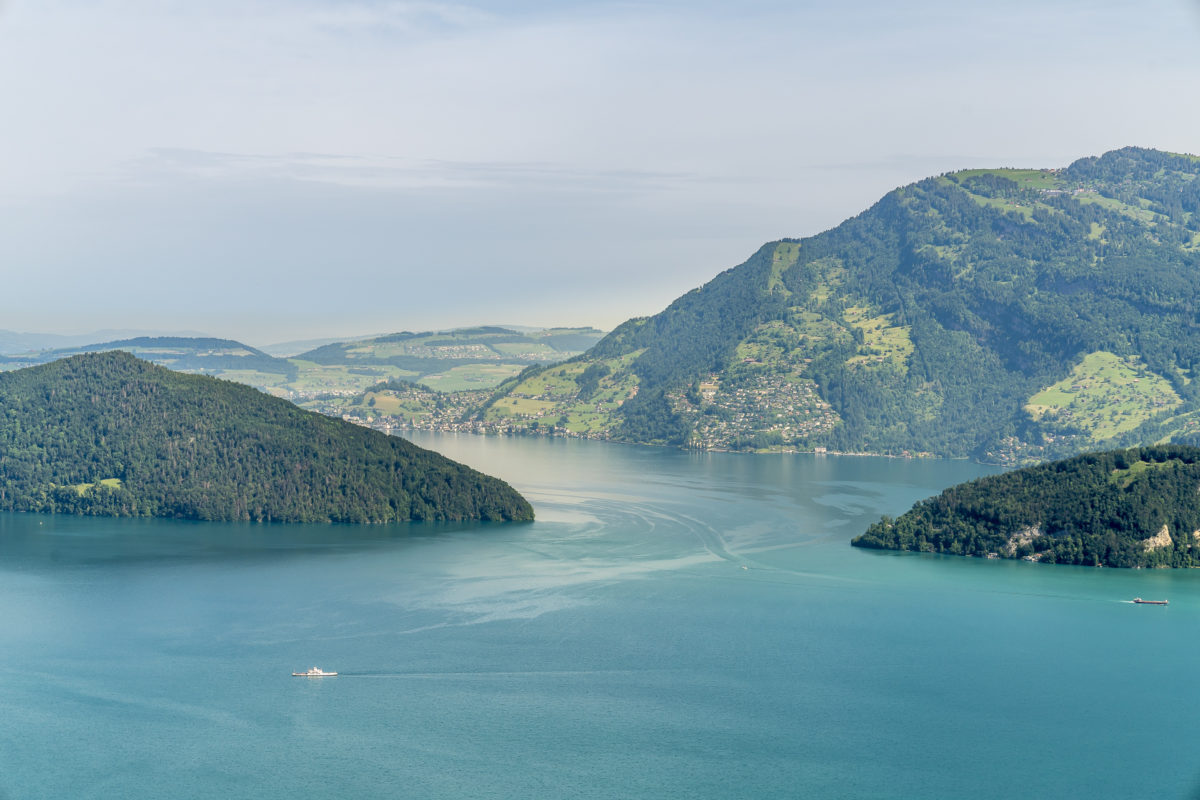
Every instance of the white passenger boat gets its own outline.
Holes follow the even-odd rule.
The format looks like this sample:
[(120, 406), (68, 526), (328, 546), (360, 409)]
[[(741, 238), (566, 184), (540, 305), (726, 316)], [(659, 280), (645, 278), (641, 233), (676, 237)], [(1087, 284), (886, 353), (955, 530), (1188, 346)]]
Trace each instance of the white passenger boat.
[(318, 667), (315, 666), (305, 672), (293, 672), (291, 675), (301, 677), (321, 677), (336, 676), (338, 672), (328, 672), (322, 670)]

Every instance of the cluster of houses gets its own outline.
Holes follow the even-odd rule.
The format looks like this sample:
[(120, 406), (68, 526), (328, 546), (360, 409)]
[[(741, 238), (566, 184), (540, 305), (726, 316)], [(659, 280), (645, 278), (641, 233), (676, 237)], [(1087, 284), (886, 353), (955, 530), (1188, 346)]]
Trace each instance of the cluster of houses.
[(787, 373), (764, 372), (731, 387), (722, 387), (719, 376), (713, 375), (697, 386), (701, 401), (698, 407), (683, 394), (672, 396), (675, 410), (694, 422), (693, 446), (700, 449), (723, 450), (736, 448), (739, 443), (757, 434), (778, 432), (781, 443), (787, 445), (829, 431), (838, 421), (837, 413), (818, 394), (814, 383)]

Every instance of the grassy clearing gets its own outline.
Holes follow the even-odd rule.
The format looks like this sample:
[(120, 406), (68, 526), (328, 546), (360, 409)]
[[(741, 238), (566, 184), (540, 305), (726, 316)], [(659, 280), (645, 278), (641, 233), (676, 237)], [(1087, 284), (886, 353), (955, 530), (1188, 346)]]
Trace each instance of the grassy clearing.
[(363, 396), (361, 404), (354, 406), (353, 410), (357, 413), (373, 414), (382, 416), (397, 417), (412, 421), (427, 417), (432, 413), (431, 396), (391, 390), (383, 390), (378, 392), (368, 392)]
[(1155, 219), (1155, 213), (1141, 206), (1135, 206), (1124, 203), (1116, 199), (1089, 192), (1076, 195), (1078, 202), (1094, 204), (1144, 223), (1152, 223)]
[(1032, 219), (1033, 213), (1033, 206), (1026, 203), (1019, 203), (1014, 200), (1003, 198), (992, 198), (986, 197), (967, 191), (968, 196), (980, 206), (990, 207), (1005, 212), (1015, 212), (1020, 214), (1027, 219)]
[(117, 478), (106, 478), (94, 483), (87, 483), (75, 484), (72, 488), (81, 496), (90, 489), (98, 484), (111, 489), (117, 489), (121, 487), (122, 483), (121, 479)]
[(785, 271), (795, 265), (799, 258), (801, 245), (797, 242), (781, 242), (776, 247), (773, 255), (771, 271), (768, 279), (767, 292), (779, 291), (786, 297), (792, 294), (783, 284), (782, 276)]
[(854, 306), (847, 309), (843, 316), (844, 320), (863, 334), (863, 343), (858, 349), (858, 354), (846, 360), (848, 364), (858, 364), (881, 363), (888, 360), (904, 365), (915, 350), (910, 334), (910, 327), (894, 325), (894, 315), (889, 314), (869, 317), (870, 310), (861, 306)]
[(501, 417), (524, 417), (537, 418), (548, 414), (558, 406), (553, 400), (541, 400), (524, 397), (507, 397), (493, 405), (492, 409)]
[(1138, 476), (1152, 469), (1160, 469), (1175, 468), (1183, 464), (1178, 458), (1166, 461), (1150, 463), (1145, 461), (1138, 461), (1126, 469), (1114, 469), (1110, 475), (1110, 480), (1122, 488), (1128, 487)]
[(418, 406), (416, 410), (412, 408), (415, 404), (405, 401), (393, 392), (389, 391), (367, 392), (363, 399), (363, 403), (380, 415), (389, 416), (399, 416), (414, 412), (427, 413), (425, 409)]
[(998, 168), (994, 169), (974, 169), (952, 173), (961, 180), (986, 175), (993, 175), (1011, 180), (1017, 183), (1019, 187), (1039, 190), (1064, 188), (1066, 184), (1055, 171), (1040, 169), (1025, 169)]
[(388, 365), (372, 365), (368, 366), (340, 365), (326, 366), (296, 359), (290, 359), (299, 369), (298, 378), (286, 387), (298, 392), (360, 392), (378, 383), (394, 378), (415, 377), (418, 373)]
[(1146, 369), (1136, 357), (1122, 358), (1110, 352), (1100, 351), (1088, 355), (1072, 371), (1071, 375), (1030, 398), (1024, 409), (1035, 420), (1083, 430), (1096, 442), (1102, 442), (1136, 427), (1154, 415), (1179, 406), (1182, 401), (1166, 379)]
[(548, 369), (521, 383), (513, 389), (513, 393), (528, 397), (572, 397), (578, 393), (577, 379), (589, 365), (581, 362), (561, 365)]
[(539, 343), (535, 344), (520, 342), (504, 343), (500, 342), (491, 345), (492, 349), (502, 354), (510, 356), (521, 356), (541, 360), (549, 360), (561, 354), (549, 345)]
[(489, 389), (497, 386), (504, 381), (519, 374), (528, 365), (520, 364), (498, 363), (500, 364), (471, 364), (453, 368), (437, 374), (427, 375), (419, 379), (419, 383), (433, 389), (444, 392), (449, 392), (476, 389)]

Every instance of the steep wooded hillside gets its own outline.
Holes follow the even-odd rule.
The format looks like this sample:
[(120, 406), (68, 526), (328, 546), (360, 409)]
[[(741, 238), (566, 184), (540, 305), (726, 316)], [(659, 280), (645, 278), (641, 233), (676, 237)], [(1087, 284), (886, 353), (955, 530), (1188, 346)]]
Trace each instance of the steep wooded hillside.
[(115, 351), (74, 356), (36, 367), (0, 374), (0, 509), (83, 514), (153, 516), (213, 520), (377, 522), (416, 520), (532, 520), (532, 507), (508, 485), (403, 440), (310, 412), (242, 385), (205, 376), (181, 374)]
[(627, 441), (722, 449), (800, 449), (969, 456), (1002, 463), (1024, 463), (1093, 449), (1166, 440), (1196, 441), (1200, 415), (1200, 226), (1200, 158), (1127, 147), (1056, 170), (988, 169), (945, 174), (893, 191), (868, 210), (829, 231), (806, 239), (776, 241), (653, 316), (625, 322), (581, 358), (564, 365), (530, 369), (502, 387), (477, 417), (484, 428), (552, 430)]

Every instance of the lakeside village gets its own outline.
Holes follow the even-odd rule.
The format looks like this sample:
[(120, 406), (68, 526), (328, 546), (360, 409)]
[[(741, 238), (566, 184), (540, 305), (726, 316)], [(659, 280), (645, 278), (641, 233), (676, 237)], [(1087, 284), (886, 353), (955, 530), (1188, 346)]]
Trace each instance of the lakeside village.
[[(834, 409), (819, 396), (814, 383), (791, 374), (755, 374), (751, 379), (725, 386), (715, 373), (689, 391), (667, 394), (673, 410), (693, 426), (687, 448), (705, 451), (811, 452), (816, 454), (874, 456), (890, 454), (832, 451), (823, 446), (806, 444), (814, 437), (827, 433), (840, 421)], [(539, 395), (522, 399), (555, 404), (554, 413), (506, 413), (502, 416), (478, 414), (493, 392), (486, 390), (439, 393), (416, 384), (398, 390), (394, 385), (385, 392), (365, 394), (353, 399), (330, 394), (303, 404), (307, 408), (392, 435), (404, 431), (450, 432), (483, 435), (525, 435), (558, 436), (606, 441), (611, 439), (615, 423), (610, 414), (617, 404), (580, 402), (575, 396)], [(582, 426), (571, 425), (571, 418), (582, 414), (594, 420), (604, 419), (605, 424)], [(894, 457), (930, 457), (928, 453), (904, 452)]]

